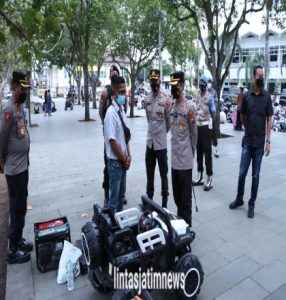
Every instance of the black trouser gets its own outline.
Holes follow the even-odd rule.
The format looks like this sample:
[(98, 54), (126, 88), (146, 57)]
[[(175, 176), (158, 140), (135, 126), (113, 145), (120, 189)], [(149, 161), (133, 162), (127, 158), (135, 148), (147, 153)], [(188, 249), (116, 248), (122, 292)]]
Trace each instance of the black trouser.
[(106, 154), (106, 147), (104, 144), (104, 164), (105, 164), (103, 172), (104, 174), (103, 182), (102, 186), (104, 190), (104, 195), (106, 203), (108, 203), (109, 199), (109, 182), (108, 165), (108, 158)]
[(208, 176), (212, 176), (213, 174), (212, 165), (212, 161), (211, 140), (211, 134), (212, 130), (210, 129), (209, 129), (208, 125), (203, 125), (205, 126), (198, 126), (198, 130), (197, 151), (197, 164), (198, 172), (203, 172), (203, 156), (205, 156), (205, 158), (206, 172)]
[(154, 191), (154, 176), (155, 172), (156, 160), (158, 161), (159, 169), (161, 180), (161, 193), (163, 201), (167, 201), (167, 198), (169, 194), (168, 191), (168, 179), (167, 175), (168, 171), (167, 150), (167, 149), (158, 150), (154, 150), (152, 145), (152, 149), (150, 149), (147, 145), (145, 159), (147, 178), (147, 196), (152, 199), (153, 199)]
[(191, 226), (192, 226), (192, 169), (186, 170), (176, 170), (172, 169), (172, 179), (173, 195), (177, 208), (177, 215), (181, 217)]
[(236, 128), (234, 129), (241, 131), (242, 129), (242, 124), (240, 120), (240, 112), (238, 109), (237, 113), (236, 126)]
[(28, 170), (19, 174), (11, 176), (6, 174), (6, 179), (8, 187), (9, 194), (10, 216), (10, 220), (8, 236), (9, 242), (9, 248), (15, 250), (18, 248), (18, 245), (22, 237), (23, 229), (25, 225), (25, 218), (27, 207), (28, 185), (28, 179), (29, 175)]

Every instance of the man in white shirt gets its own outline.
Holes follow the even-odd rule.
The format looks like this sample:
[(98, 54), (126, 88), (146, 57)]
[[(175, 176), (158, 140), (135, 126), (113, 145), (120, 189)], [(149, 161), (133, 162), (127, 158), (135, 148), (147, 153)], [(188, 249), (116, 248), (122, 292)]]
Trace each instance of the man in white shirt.
[(130, 169), (131, 157), (129, 142), (131, 136), (129, 128), (126, 126), (127, 120), (124, 110), (124, 106), (126, 97), (126, 86), (124, 78), (119, 76), (113, 76), (111, 84), (114, 93), (114, 97), (112, 101), (112, 105), (109, 106), (104, 121), (104, 134), (106, 150), (108, 161), (109, 185), (109, 196), (108, 207), (112, 209), (115, 212), (121, 211), (123, 204), (126, 188), (126, 170)]

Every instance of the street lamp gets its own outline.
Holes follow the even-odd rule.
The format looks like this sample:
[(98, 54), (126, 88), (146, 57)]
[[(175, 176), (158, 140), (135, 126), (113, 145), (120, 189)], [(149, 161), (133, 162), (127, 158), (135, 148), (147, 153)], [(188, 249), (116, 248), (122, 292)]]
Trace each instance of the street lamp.
[(159, 18), (159, 33), (158, 44), (159, 60), (160, 79), (162, 83), (162, 63), (161, 50), (162, 46), (161, 37), (161, 26), (162, 20), (166, 15), (167, 14), (163, 11), (159, 10), (156, 12), (156, 16), (160, 17)]

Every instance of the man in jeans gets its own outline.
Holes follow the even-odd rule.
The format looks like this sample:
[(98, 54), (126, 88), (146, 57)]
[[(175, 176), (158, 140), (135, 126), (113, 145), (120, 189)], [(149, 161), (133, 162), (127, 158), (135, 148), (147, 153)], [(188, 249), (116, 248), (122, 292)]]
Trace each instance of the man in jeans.
[[(242, 150), (239, 175), (236, 200), (229, 205), (229, 209), (235, 209), (244, 204), (243, 198), (244, 192), (245, 180), (251, 160), (252, 160), (252, 176), (251, 197), (248, 203), (248, 217), (253, 219), (254, 213), (255, 201), (257, 197), (257, 193), (259, 184), (259, 176), (262, 159), (264, 152), (267, 157), (270, 152), (270, 138), (273, 110), (270, 94), (263, 89), (264, 83), (264, 74), (262, 66), (256, 66), (253, 70), (253, 89), (244, 94), (243, 100), (240, 112), (241, 117), (241, 121), (245, 128), (245, 134), (242, 141)], [(266, 145), (265, 142), (265, 134), (266, 136)]]
[(112, 209), (115, 212), (121, 211), (122, 209), (126, 187), (126, 170), (130, 169), (131, 157), (129, 143), (125, 138), (124, 124), (126, 124), (127, 120), (124, 110), (124, 106), (126, 97), (126, 87), (124, 78), (119, 76), (113, 76), (111, 81), (114, 97), (112, 101), (112, 105), (109, 106), (104, 121), (104, 134), (106, 150), (106, 153), (108, 160), (109, 188), (109, 196), (108, 207)]
[[(110, 84), (106, 85), (100, 96), (99, 113), (102, 123), (103, 126), (104, 124), (104, 120), (108, 107), (111, 105), (112, 101), (112, 89)], [(106, 207), (108, 203), (109, 197), (109, 182), (108, 167), (108, 162), (106, 154), (106, 149), (104, 146), (104, 162), (105, 166), (103, 171), (104, 175), (102, 186), (104, 190), (104, 207)], [(119, 70), (116, 65), (111, 65), (110, 70), (109, 77), (111, 81), (112, 76), (116, 76), (115, 75), (119, 76), (120, 75)]]

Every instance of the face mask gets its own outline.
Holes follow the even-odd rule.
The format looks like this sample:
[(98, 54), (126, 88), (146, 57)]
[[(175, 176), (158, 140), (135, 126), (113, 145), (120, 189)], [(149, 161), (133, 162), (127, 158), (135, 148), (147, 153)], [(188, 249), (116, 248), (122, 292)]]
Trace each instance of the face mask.
[(117, 98), (117, 102), (120, 106), (125, 104), (125, 95), (118, 95)]
[(178, 99), (179, 97), (179, 90), (177, 86), (172, 86), (171, 89), (171, 93), (174, 99)]
[(157, 83), (151, 83), (151, 88), (153, 93), (154, 91), (154, 93), (158, 91), (160, 85)]
[(264, 78), (259, 77), (259, 78), (256, 79), (256, 83), (257, 87), (263, 87), (264, 85)]
[(202, 92), (206, 91), (206, 85), (200, 84), (199, 87), (201, 91)]
[(23, 104), (25, 102), (27, 95), (27, 93), (25, 92), (21, 92), (23, 93), (20, 93), (18, 100), (20, 104)]
[(212, 83), (208, 83), (207, 86), (208, 89), (211, 89), (212, 87)]

